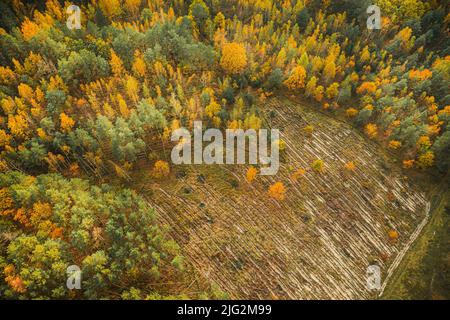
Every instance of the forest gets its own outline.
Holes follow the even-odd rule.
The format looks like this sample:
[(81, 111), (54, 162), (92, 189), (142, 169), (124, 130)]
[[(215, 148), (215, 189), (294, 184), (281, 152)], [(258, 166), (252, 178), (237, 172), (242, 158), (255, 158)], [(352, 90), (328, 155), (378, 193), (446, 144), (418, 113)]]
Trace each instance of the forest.
[[(0, 2), (0, 258), (0, 299), (227, 299), (377, 298), (363, 288), (366, 265), (375, 260), (388, 270), (422, 221), (428, 222), (428, 190), (448, 191), (450, 162), (450, 6), (447, 1), (397, 0), (139, 0), (41, 1), (9, 0)], [(170, 161), (171, 133), (178, 128), (191, 128), (200, 119), (205, 127), (223, 130), (280, 128), (279, 144), (282, 167), (276, 176), (262, 178), (260, 165), (240, 165), (230, 168), (176, 166)], [(443, 284), (425, 294), (426, 298), (450, 298), (448, 236), (442, 236), (433, 262), (444, 274)], [(78, 265), (82, 273), (81, 291), (67, 288), (67, 266)], [(381, 29), (368, 30), (366, 9), (375, 3), (381, 10)], [(79, 6), (81, 28), (68, 28), (69, 5)], [(431, 200), (432, 217), (437, 208), (449, 212), (448, 206)], [(266, 269), (268, 274), (251, 279), (252, 272)], [(416, 291), (425, 290), (425, 284), (408, 284)], [(310, 278), (299, 275), (308, 270), (319, 275)], [(443, 217), (441, 228), (448, 230), (448, 217)], [(323, 251), (312, 244), (322, 241)]]

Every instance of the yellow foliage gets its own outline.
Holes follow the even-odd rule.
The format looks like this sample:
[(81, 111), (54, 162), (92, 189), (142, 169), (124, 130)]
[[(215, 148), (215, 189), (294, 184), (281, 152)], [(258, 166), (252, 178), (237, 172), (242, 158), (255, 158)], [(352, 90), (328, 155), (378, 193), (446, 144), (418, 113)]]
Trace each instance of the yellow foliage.
[(432, 71), (428, 70), (429, 69), (425, 69), (421, 71), (419, 70), (411, 70), (409, 73), (409, 78), (413, 80), (416, 80), (423, 81), (432, 77)]
[(30, 217), (30, 221), (33, 225), (37, 226), (41, 220), (45, 220), (51, 217), (52, 213), (52, 208), (49, 203), (39, 202), (35, 202), (33, 205), (33, 209), (31, 212)]
[(324, 161), (320, 159), (316, 159), (318, 160), (313, 161), (312, 165), (311, 165), (314, 171), (318, 172), (319, 173), (323, 172), (324, 168)]
[(260, 118), (253, 114), (250, 114), (252, 115), (246, 117), (244, 121), (244, 129), (250, 129), (259, 130), (261, 127), (262, 122)]
[(57, 20), (62, 20), (64, 17), (63, 9), (60, 4), (57, 0), (47, 0), (46, 3), (46, 7), (48, 12), (54, 16)]
[(420, 17), (424, 14), (426, 7), (426, 1), (418, 0), (377, 0), (376, 2), (378, 6), (380, 6), (383, 17), (387, 17), (395, 23), (401, 24), (400, 23), (410, 19), (415, 19)]
[(242, 128), (242, 124), (241, 122), (243, 121), (237, 120), (233, 120), (228, 122), (228, 129), (234, 130)]
[(138, 50), (135, 54), (135, 59), (132, 66), (132, 69), (135, 75), (139, 77), (144, 77), (146, 73), (146, 65), (143, 58), (141, 53)]
[(376, 124), (370, 123), (365, 126), (365, 133), (371, 138), (373, 138), (377, 137), (378, 133), (378, 128)]
[(335, 62), (333, 61), (328, 61), (325, 65), (323, 72), (324, 75), (326, 80), (334, 79), (336, 74), (336, 69)]
[(403, 160), (403, 168), (408, 169), (412, 168), (414, 165), (415, 161), (411, 159), (412, 160)]
[(211, 101), (207, 107), (205, 108), (205, 112), (208, 117), (212, 119), (215, 116), (220, 112), (221, 108), (221, 106), (213, 99), (211, 99)]
[(323, 99), (324, 87), (322, 86), (317, 86), (314, 91), (314, 96), (315, 100), (319, 102)]
[(317, 73), (321, 71), (324, 65), (324, 63), (320, 56), (313, 56), (311, 64), (313, 73)]
[(121, 8), (121, 4), (119, 0), (99, 0), (98, 3), (99, 8), (100, 8), (105, 16), (111, 20), (122, 12)]
[(35, 11), (34, 14), (34, 19), (38, 26), (43, 29), (47, 29), (52, 26), (53, 26), (54, 22), (53, 18), (47, 13), (42, 13), (38, 11)]
[(103, 106), (103, 114), (110, 119), (113, 119), (115, 115), (115, 111), (114, 110), (108, 102), (106, 102)]
[(126, 88), (128, 97), (136, 103), (138, 102), (139, 98), (139, 84), (137, 80), (133, 77), (132, 76), (128, 76), (126, 82)]
[(416, 144), (418, 148), (425, 149), (429, 148), (431, 146), (431, 142), (429, 137), (427, 136), (420, 136)]
[(393, 230), (390, 230), (388, 233), (389, 238), (394, 241), (398, 239), (399, 235), (397, 231)]
[(51, 76), (50, 79), (47, 90), (60, 90), (66, 92), (68, 91), (68, 87), (67, 86), (59, 75), (54, 75), (56, 76)]
[(328, 99), (332, 99), (336, 97), (338, 95), (339, 91), (339, 84), (337, 82), (333, 82), (326, 90), (326, 95)]
[(139, 9), (141, 4), (141, 0), (125, 0), (124, 2), (124, 6), (126, 10), (134, 16), (138, 14), (139, 13)]
[(443, 121), (441, 121), (433, 125), (428, 125), (427, 128), (428, 134), (431, 136), (438, 135), (441, 130), (441, 126), (443, 123)]
[(356, 89), (356, 92), (359, 94), (369, 93), (373, 93), (376, 91), (377, 87), (375, 83), (376, 82), (366, 82), (368, 81), (364, 82)]
[(231, 42), (233, 43), (225, 43), (222, 48), (222, 56), (220, 62), (221, 67), (229, 74), (238, 74), (242, 72), (245, 68), (247, 64), (247, 60), (246, 51), (244, 45), (239, 43)]
[(396, 37), (399, 39), (405, 44), (410, 40), (412, 34), (412, 30), (410, 27), (406, 27), (399, 31), (399, 32)]
[(0, 188), (0, 215), (4, 216), (9, 215), (13, 213), (14, 206), (14, 202), (8, 189), (6, 188)]
[(303, 88), (305, 85), (306, 72), (304, 68), (302, 66), (298, 66), (293, 69), (289, 78), (284, 81), (284, 83), (288, 89), (293, 90), (300, 89), (298, 88)]
[(351, 118), (357, 115), (358, 114), (358, 110), (354, 108), (349, 108), (347, 109), (346, 110), (346, 116), (350, 118)]
[(297, 181), (297, 180), (305, 175), (306, 171), (305, 169), (300, 168), (298, 169), (291, 175), (291, 179), (295, 181)]
[(248, 183), (252, 183), (256, 177), (257, 173), (257, 169), (252, 166), (247, 170), (246, 176), (246, 180)]
[(123, 64), (122, 61), (119, 56), (115, 53), (113, 49), (111, 49), (110, 52), (111, 57), (109, 62), (112, 71), (115, 76), (119, 77), (123, 76), (124, 70)]
[(277, 182), (275, 183), (269, 187), (269, 189), (268, 193), (271, 198), (278, 200), (284, 200), (285, 198), (285, 188), (282, 182)]
[(388, 147), (391, 149), (395, 150), (399, 148), (400, 146), (401, 148), (401, 142), (396, 140), (393, 140), (389, 141)]
[[(9, 170), (9, 167), (6, 161), (2, 160), (0, 160), (0, 172), (5, 172)], [(1, 211), (0, 214), (1, 216)]]
[(156, 178), (161, 178), (167, 176), (170, 172), (169, 164), (165, 161), (161, 160), (159, 160), (155, 162), (152, 172), (152, 175)]
[(350, 162), (347, 162), (344, 166), (345, 169), (349, 171), (354, 171), (356, 170), (356, 166), (353, 161), (348, 161)]
[(8, 115), (8, 127), (13, 135), (20, 138), (26, 137), (25, 136), (27, 132), (26, 131), (28, 128), (28, 123), (23, 113), (19, 113), (15, 115)]
[(13, 58), (13, 62), (15, 66), (17, 74), (18, 73), (26, 73), (30, 75), (34, 76), (35, 73), (38, 72), (39, 67), (43, 64), (44, 60), (42, 56), (40, 54), (36, 54), (32, 52), (31, 52), (25, 60), (22, 67), (19, 62), (15, 61)]
[(313, 76), (307, 83), (306, 85), (305, 92), (306, 96), (308, 96), (308, 97), (314, 94), (316, 87), (317, 82), (317, 78)]
[(128, 118), (130, 114), (130, 112), (127, 105), (125, 100), (124, 100), (120, 94), (118, 94), (117, 97), (118, 97), (118, 101), (120, 114), (121, 114), (123, 118)]
[(428, 167), (431, 167), (434, 163), (435, 156), (433, 152), (431, 151), (426, 151), (426, 152), (420, 155), (419, 156), (416, 163), (418, 168), (424, 169)]
[(45, 129), (39, 128), (36, 129), (36, 130), (38, 137), (39, 137), (43, 140), (46, 140), (48, 138), (44, 130)]
[(276, 66), (280, 68), (284, 67), (284, 65), (286, 61), (286, 52), (284, 48), (282, 48), (279, 52), (276, 59)]
[(439, 110), (438, 114), (441, 115), (450, 115), (450, 105), (448, 105), (444, 107), (444, 109), (440, 110)]
[(218, 12), (214, 19), (214, 22), (216, 26), (216, 28), (220, 29), (224, 29), (225, 27), (225, 17), (222, 12)]
[(0, 84), (10, 85), (11, 84), (16, 80), (16, 76), (14, 72), (8, 67), (6, 67), (0, 66)]
[(365, 46), (363, 49), (363, 50), (361, 54), (360, 60), (363, 62), (368, 62), (370, 59), (370, 53), (368, 49), (368, 46)]
[(66, 132), (72, 131), (71, 130), (75, 124), (75, 121), (70, 117), (63, 112), (63, 113), (60, 114), (61, 129)]
[(312, 134), (314, 130), (314, 126), (312, 125), (308, 125), (304, 127), (303, 130), (306, 134), (311, 135), (312, 135)]
[(18, 89), (19, 96), (29, 101), (29, 100), (33, 98), (33, 89), (28, 85), (24, 83), (20, 83), (22, 84), (19, 84)]
[(32, 21), (29, 20), (28, 17), (26, 17), (21, 26), (21, 30), (23, 37), (26, 40), (24, 41), (28, 41), (38, 33), (40, 29), (38, 25)]

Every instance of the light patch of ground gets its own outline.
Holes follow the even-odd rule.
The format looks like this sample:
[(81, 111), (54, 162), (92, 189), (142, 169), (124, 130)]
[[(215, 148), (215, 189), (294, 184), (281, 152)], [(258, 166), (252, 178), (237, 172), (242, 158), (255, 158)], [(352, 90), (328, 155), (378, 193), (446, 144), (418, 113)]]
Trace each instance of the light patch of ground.
[[(366, 268), (374, 261), (378, 261), (384, 278), (389, 267), (424, 218), (427, 201), (423, 192), (405, 180), (392, 163), (388, 163), (377, 147), (346, 124), (301, 107), (286, 100), (271, 99), (265, 108), (268, 125), (281, 130), (281, 136), (287, 146), (281, 169), (276, 176), (259, 177), (250, 185), (245, 180), (245, 173), (248, 166), (206, 165), (172, 167), (175, 172), (185, 171), (185, 177), (175, 176), (156, 184), (148, 184), (144, 173), (137, 181), (136, 187), (157, 210), (161, 221), (170, 225), (173, 237), (181, 244), (184, 255), (202, 277), (199, 281), (215, 282), (233, 298), (254, 299), (353, 299), (375, 298), (377, 294), (366, 290)], [(271, 200), (267, 194), (268, 186), (279, 180), (287, 187), (286, 199), (282, 201)], [(325, 163), (325, 173), (319, 174), (311, 170), (311, 162), (321, 158)], [(297, 182), (291, 179), (292, 169), (307, 168), (306, 175)], [(343, 165), (352, 160), (357, 167), (355, 172), (346, 174)], [(314, 125), (314, 133), (310, 137), (301, 130), (308, 124)], [(389, 230), (396, 230), (399, 235), (398, 241), (391, 241), (388, 236)]]

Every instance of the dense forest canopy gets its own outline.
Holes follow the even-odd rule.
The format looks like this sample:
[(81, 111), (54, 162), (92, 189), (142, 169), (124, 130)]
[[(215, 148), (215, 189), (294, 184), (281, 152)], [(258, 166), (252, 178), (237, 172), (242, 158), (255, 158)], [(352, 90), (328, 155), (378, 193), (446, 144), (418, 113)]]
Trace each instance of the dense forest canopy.
[[(157, 285), (149, 287), (142, 282), (162, 282), (166, 278), (182, 277), (183, 261), (174, 242), (166, 238), (153, 218), (154, 213), (139, 196), (128, 190), (117, 191), (105, 185), (95, 186), (77, 178), (96, 177), (111, 174), (126, 180), (140, 156), (154, 163), (154, 179), (159, 179), (169, 172), (169, 165), (151, 146), (166, 141), (175, 128), (192, 126), (193, 121), (201, 119), (211, 127), (257, 129), (265, 126), (261, 114), (265, 101), (274, 95), (288, 95), (306, 99), (319, 110), (347, 120), (402, 160), (404, 168), (447, 175), (450, 163), (450, 78), (449, 7), (446, 1), (396, 0), (373, 0), (381, 9), (382, 30), (368, 30), (366, 26), (368, 0), (257, 0), (179, 0), (169, 1), (155, 0), (29, 1), (11, 0), (0, 2), (0, 168), (0, 231), (8, 236), (0, 241), (0, 289), (7, 297), (38, 298), (61, 298), (70, 295), (61, 280), (70, 261), (75, 261), (92, 277), (81, 294), (83, 298), (149, 297), (179, 294)], [(66, 9), (71, 4), (79, 5), (81, 14), (81, 29), (68, 30)], [(281, 186), (273, 186), (273, 194), (279, 194)], [(257, 172), (249, 172), (250, 181)], [(46, 291), (39, 290), (45, 284)]]

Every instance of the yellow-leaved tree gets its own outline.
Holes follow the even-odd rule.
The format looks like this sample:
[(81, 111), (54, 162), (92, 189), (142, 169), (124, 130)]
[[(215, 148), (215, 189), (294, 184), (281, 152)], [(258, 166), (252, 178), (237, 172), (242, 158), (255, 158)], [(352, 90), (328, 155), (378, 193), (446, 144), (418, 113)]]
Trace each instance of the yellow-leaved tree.
[(122, 10), (121, 8), (121, 4), (119, 0), (98, 0), (98, 5), (103, 13), (107, 18), (112, 19), (117, 16), (121, 14)]
[(138, 50), (136, 50), (135, 55), (134, 53), (135, 57), (132, 67), (132, 69), (134, 73), (137, 77), (145, 77), (146, 70), (146, 66), (142, 53)]
[(169, 164), (165, 161), (161, 160), (159, 160), (155, 162), (152, 172), (152, 175), (156, 178), (161, 178), (167, 176), (170, 172)]
[(40, 29), (38, 25), (32, 21), (28, 20), (30, 19), (26, 17), (21, 26), (21, 31), (24, 39), (27, 41), (31, 39), (33, 37), (38, 33)]
[(110, 62), (111, 69), (114, 75), (119, 77), (122, 76), (123, 76), (124, 70), (123, 64), (122, 61), (119, 56), (115, 53), (113, 49), (111, 49), (110, 54), (111, 55), (109, 64)]
[(246, 176), (246, 180), (248, 183), (252, 183), (256, 177), (257, 173), (257, 169), (252, 166), (247, 170)]
[(139, 8), (141, 4), (141, 0), (125, 0), (124, 3), (125, 10), (133, 16), (136, 17), (139, 12)]
[(374, 138), (378, 135), (378, 128), (376, 124), (370, 123), (365, 126), (365, 131), (368, 136), (373, 139)]

